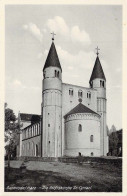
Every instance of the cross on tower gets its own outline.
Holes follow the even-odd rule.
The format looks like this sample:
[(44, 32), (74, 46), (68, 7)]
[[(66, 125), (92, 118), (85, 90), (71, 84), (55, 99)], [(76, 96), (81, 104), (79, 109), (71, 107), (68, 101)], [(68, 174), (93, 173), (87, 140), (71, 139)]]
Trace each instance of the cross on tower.
[(53, 32), (51, 33), (52, 35), (52, 39), (54, 42), (54, 35), (57, 35)]
[(100, 50), (98, 47), (98, 45), (97, 48), (95, 48), (97, 51), (97, 53), (96, 53), (98, 57), (99, 53), (98, 51)]

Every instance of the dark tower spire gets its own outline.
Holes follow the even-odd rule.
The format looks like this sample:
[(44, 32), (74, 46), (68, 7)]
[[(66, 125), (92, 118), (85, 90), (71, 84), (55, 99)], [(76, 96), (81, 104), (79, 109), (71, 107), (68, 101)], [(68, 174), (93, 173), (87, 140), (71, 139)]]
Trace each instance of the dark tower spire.
[(50, 67), (57, 67), (61, 69), (61, 73), (62, 71), (62, 70), (59, 59), (57, 53), (54, 42), (54, 35), (56, 34), (52, 33), (53, 35), (52, 39), (52, 43), (47, 57), (43, 70), (43, 72), (45, 68)]
[(99, 53), (98, 52), (99, 48), (97, 46), (97, 54), (96, 52), (97, 55), (94, 67), (90, 78), (89, 83), (91, 83), (91, 81), (97, 78), (104, 79), (106, 81), (105, 75), (102, 67), (99, 59), (99, 55), (98, 57)]

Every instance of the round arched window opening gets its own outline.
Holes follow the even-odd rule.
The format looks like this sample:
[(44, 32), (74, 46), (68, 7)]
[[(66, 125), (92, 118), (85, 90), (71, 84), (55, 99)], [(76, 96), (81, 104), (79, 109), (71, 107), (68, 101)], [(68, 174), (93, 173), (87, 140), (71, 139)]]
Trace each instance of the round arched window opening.
[(83, 125), (79, 124), (78, 129), (79, 132), (82, 132), (82, 126)]

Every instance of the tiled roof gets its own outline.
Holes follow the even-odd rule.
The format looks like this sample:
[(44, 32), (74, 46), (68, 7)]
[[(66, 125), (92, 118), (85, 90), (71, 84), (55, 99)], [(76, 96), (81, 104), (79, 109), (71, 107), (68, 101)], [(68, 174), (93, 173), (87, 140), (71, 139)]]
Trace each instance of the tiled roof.
[(98, 78), (106, 80), (102, 67), (98, 56), (97, 56), (93, 70), (91, 76), (89, 83), (94, 79)]
[(32, 114), (20, 113), (20, 116), (21, 120), (26, 121), (36, 122), (40, 121), (41, 117), (41, 115)]
[(67, 113), (64, 117), (65, 118), (69, 115), (79, 113), (90, 113), (100, 115), (98, 114), (92, 110), (81, 103), (80, 103), (75, 107), (71, 110), (71, 111)]
[(45, 68), (50, 67), (57, 67), (61, 69), (62, 72), (62, 70), (59, 60), (55, 46), (54, 42), (52, 42), (48, 55), (43, 69), (43, 72)]

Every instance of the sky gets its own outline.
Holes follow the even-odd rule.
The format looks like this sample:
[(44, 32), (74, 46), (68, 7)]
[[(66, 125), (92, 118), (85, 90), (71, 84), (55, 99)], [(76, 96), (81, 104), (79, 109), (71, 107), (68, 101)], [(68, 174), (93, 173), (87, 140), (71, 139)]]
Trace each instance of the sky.
[(96, 58), (96, 47), (100, 47), (99, 56), (106, 78), (107, 92), (107, 124), (110, 130), (112, 125), (115, 125), (116, 129), (122, 128), (122, 7), (119, 5), (75, 5), (6, 5), (5, 12), (5, 82), (6, 80), (5, 89), (5, 100), (7, 103), (9, 108), (13, 109), (16, 115), (20, 112), (24, 113), (41, 114), (42, 90), (43, 68), (52, 40), (51, 32), (56, 32), (55, 40), (55, 44), (61, 65), (62, 69), (62, 78), (63, 82), (82, 86), (89, 87), (89, 81)]

